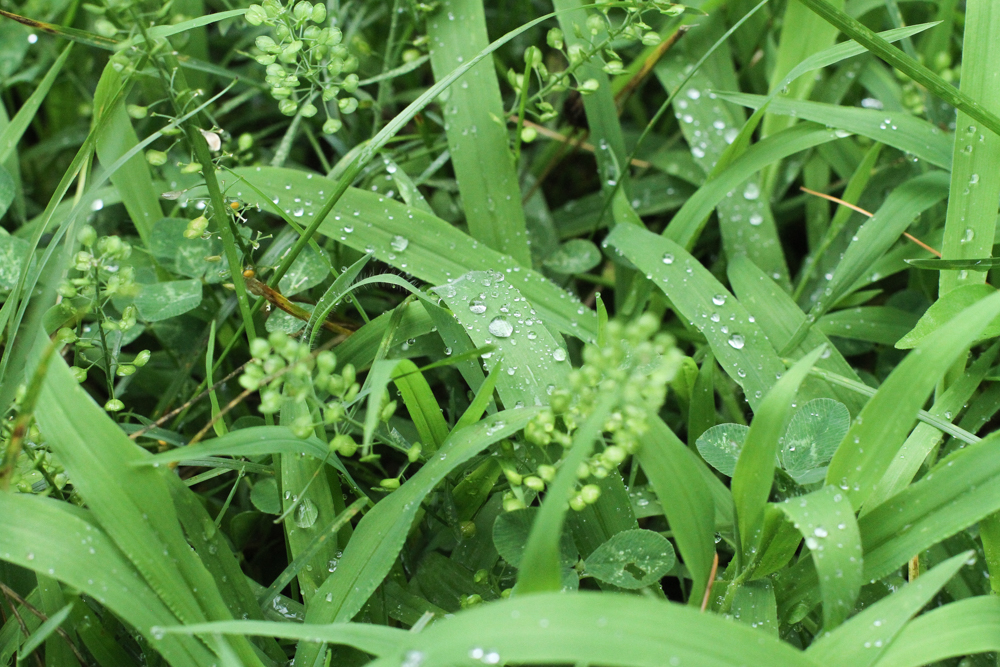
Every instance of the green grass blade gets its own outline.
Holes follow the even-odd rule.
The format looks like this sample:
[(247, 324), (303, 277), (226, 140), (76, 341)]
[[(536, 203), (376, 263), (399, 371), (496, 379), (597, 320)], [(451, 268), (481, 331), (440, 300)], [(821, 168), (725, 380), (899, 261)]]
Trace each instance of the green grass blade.
[(850, 37), (865, 47), (872, 53), (925, 87), (928, 91), (980, 123), (996, 134), (1000, 134), (1000, 118), (985, 108), (980, 103), (958, 89), (927, 68), (895, 48), (864, 25), (833, 6), (825, 0), (798, 0)]
[(911, 330), (918, 320), (917, 316), (910, 312), (888, 306), (869, 306), (844, 309), (826, 314), (817, 321), (815, 327), (825, 335), (873, 342), (891, 346)]
[[(387, 574), (402, 548), (423, 499), (451, 471), (488, 446), (521, 430), (536, 413), (535, 409), (503, 411), (459, 432), (453, 432), (439, 452), (403, 485), (369, 511), (355, 529), (333, 576), (328, 577), (315, 596), (311, 607), (307, 610), (306, 621), (310, 623), (347, 622), (359, 611)], [(295, 661), (311, 665), (321, 652), (319, 645), (304, 642), (299, 644)]]
[(504, 274), (496, 272), (471, 272), (454, 281), (434, 288), (435, 292), (442, 297), (477, 347), (492, 344), (503, 357), (503, 372), (497, 383), (497, 390), (506, 408), (548, 404), (548, 385), (561, 385), (570, 370), (566, 348), (531, 311), (536, 304), (518, 290), (518, 285)]
[[(596, 338), (597, 326), (596, 315), (573, 300), (561, 288), (534, 271), (514, 265), (511, 259), (485, 246), (444, 221), (418, 208), (413, 208), (373, 193), (351, 188), (346, 191), (331, 214), (319, 228), (320, 232), (354, 249), (371, 254), (376, 258), (431, 284), (440, 285), (456, 279), (470, 271), (503, 271), (509, 283), (515, 285), (535, 308), (546, 322), (562, 331), (589, 341)], [(297, 218), (313, 221), (336, 186), (336, 182), (310, 173), (284, 168), (258, 167), (234, 170), (271, 199), (263, 200), (252, 190), (235, 186), (230, 192), (250, 204), (270, 208), (274, 202)], [(293, 198), (301, 198), (301, 203), (292, 202)]]
[[(471, 236), (492, 248), (513, 258), (523, 267), (531, 267), (525, 219), (515, 166), (509, 147), (508, 133), (504, 122), (505, 112), (493, 62), (482, 61), (451, 86), (442, 105), (449, 148)], [(489, 44), (482, 0), (444, 0), (427, 21), (428, 37), (433, 45), (430, 52), (432, 68), (437, 80), (445, 78), (457, 64), (472, 58)]]
[(867, 667), (875, 663), (910, 619), (919, 612), (958, 571), (970, 557), (968, 552), (948, 559), (906, 586), (869, 607), (829, 634), (822, 636), (807, 649), (806, 653), (819, 664), (830, 665), (850, 665), (854, 667)]
[(819, 348), (801, 359), (778, 380), (755, 409), (755, 414), (735, 468), (731, 485), (738, 520), (740, 541), (745, 563), (749, 562), (758, 545), (763, 527), (765, 510), (772, 486), (779, 441), (792, 414), (792, 405), (800, 385), (822, 353), (824, 348)]
[[(771, 113), (796, 116), (801, 119), (823, 124), (844, 132), (860, 135), (909, 153), (935, 166), (945, 169), (951, 169), (951, 153), (952, 137), (927, 121), (915, 117), (905, 112), (856, 108), (808, 101), (793, 101), (778, 97), (768, 103), (767, 110)], [(763, 96), (741, 93), (719, 92), (718, 98), (757, 109), (761, 108), (767, 101)]]
[(944, 605), (919, 616), (908, 623), (878, 661), (878, 667), (918, 667), (972, 654), (1000, 651), (1000, 598), (993, 596), (976, 596)]
[(400, 360), (393, 369), (392, 378), (415, 426), (428, 453), (435, 452), (444, 442), (448, 435), (449, 430), (430, 386), (423, 374), (411, 360)]
[(853, 509), (842, 493), (833, 487), (827, 486), (817, 491), (776, 505), (796, 526), (804, 538), (817, 571), (823, 606), (824, 631), (829, 631), (841, 624), (852, 612), (863, 582), (862, 546), (857, 522)]
[(47, 574), (89, 595), (122, 617), (130, 619), (136, 629), (174, 666), (197, 665), (208, 667), (215, 657), (198, 641), (192, 639), (166, 638), (161, 642), (152, 637), (149, 629), (155, 625), (174, 625), (178, 621), (106, 533), (92, 522), (93, 517), (80, 509), (71, 509), (65, 504), (24, 494), (2, 493), (0, 497), (0, 507), (7, 519), (0, 524), (0, 541), (3, 560)]
[[(942, 432), (928, 424), (920, 423), (910, 434), (866, 503), (865, 509), (875, 508), (904, 489), (914, 478), (927, 456), (942, 439)], [(945, 420), (949, 420), (960, 412), (969, 401), (993, 366), (1000, 350), (1000, 345), (994, 344), (956, 381), (950, 385), (946, 391), (938, 397), (930, 411), (931, 414)]]
[[(707, 586), (715, 553), (715, 511), (712, 492), (703, 476), (704, 464), (677, 437), (661, 419), (651, 416), (649, 420), (649, 429), (643, 436), (637, 458), (661, 503), (683, 561), (692, 577), (691, 604), (701, 604), (701, 594)], [(683, 485), (676, 482), (684, 479)]]
[[(805, 322), (806, 316), (785, 291), (751, 262), (744, 258), (736, 257), (731, 260), (728, 267), (729, 280), (738, 299), (753, 316), (771, 344), (777, 349), (784, 348), (796, 329)], [(796, 358), (823, 345), (827, 346), (828, 356), (817, 361), (818, 367), (852, 379), (860, 384), (861, 380), (850, 365), (819, 329), (812, 328), (794, 352)], [(832, 397), (845, 404), (853, 416), (862, 409), (866, 400), (856, 392), (832, 383), (816, 382), (813, 377), (804, 382), (801, 391), (802, 395), (809, 398)]]
[(401, 629), (372, 624), (360, 623), (308, 624), (265, 621), (225, 621), (221, 622), (157, 628), (166, 635), (223, 634), (242, 636), (242, 635), (262, 635), (280, 638), (295, 639), (351, 646), (367, 653), (379, 656), (396, 651), (410, 633)]
[[(125, 100), (116, 94), (126, 83), (112, 64), (107, 64), (94, 94), (95, 122), (99, 122), (106, 116), (108, 121), (101, 123), (97, 136), (96, 151), (103, 166), (109, 167), (117, 160), (136, 146), (139, 141), (125, 108)], [(148, 163), (143, 155), (137, 153), (125, 163), (124, 167), (115, 171), (110, 177), (144, 244), (148, 247), (153, 226), (163, 216), (158, 190), (154, 187)]]
[(929, 336), (897, 366), (855, 420), (833, 458), (828, 469), (827, 483), (841, 487), (856, 507), (862, 506), (886, 471), (915, 422), (917, 413), (944, 372), (971, 343), (991, 320), (1000, 314), (1000, 295), (994, 295), (962, 311), (955, 326), (940, 330)]
[(21, 138), (30, 125), (56, 80), (74, 45), (70, 44), (65, 47), (41, 81), (38, 82), (31, 95), (21, 106), (17, 113), (0, 133), (0, 163), (6, 163), (15, 150)]
[(926, 549), (1000, 509), (1000, 500), (995, 492), (1000, 466), (995, 455), (997, 437), (990, 437), (963, 450), (943, 461), (928, 474), (859, 519), (865, 555), (865, 578), (880, 579)]
[[(18, 654), (19, 659), (25, 659), (29, 656), (58, 629), (69, 616), (72, 609), (72, 604), (67, 604), (54, 614), (50, 615), (24, 642), (19, 649)], [(48, 660), (52, 660), (54, 651), (49, 651), (50, 647), (46, 647), (46, 655)]]
[(370, 664), (374, 667), (397, 665), (408, 656), (421, 659), (423, 667), (441, 667), (468, 663), (471, 647), (478, 647), (491, 662), (495, 653), (504, 664), (594, 664), (639, 667), (661, 667), (672, 662), (690, 667), (735, 667), (748, 664), (775, 667), (804, 667), (816, 664), (802, 652), (759, 631), (711, 614), (702, 614), (686, 606), (636, 596), (588, 592), (574, 594), (539, 594), (481, 605), (440, 622), (420, 633), (409, 633), (404, 644), (396, 652)]
[[(996, 167), (1000, 154), (1000, 137), (996, 128), (993, 132), (981, 131), (972, 117), (961, 111), (957, 115), (950, 194), (942, 248), (942, 259), (947, 260), (990, 257), (993, 247), (997, 200), (1000, 196), (1000, 171)], [(1000, 28), (1000, 5), (990, 0), (970, 0), (966, 5), (965, 35), (962, 50), (963, 62), (976, 64), (967, 69), (961, 79), (960, 90), (994, 114), (1000, 113), (1000, 87), (997, 76), (1000, 65), (1000, 42), (996, 39)], [(986, 283), (986, 273), (978, 271), (959, 273), (947, 271), (940, 275), (939, 294), (944, 295), (959, 285)]]
[(755, 410), (775, 381), (776, 376), (785, 372), (785, 367), (774, 351), (763, 332), (743, 306), (727, 291), (705, 267), (674, 241), (630, 225), (620, 225), (605, 239), (605, 244), (615, 248), (634, 264), (666, 294), (679, 316), (687, 319), (705, 335), (720, 366), (743, 388), (748, 402)]
[(605, 423), (618, 398), (612, 394), (604, 394), (591, 414), (574, 434), (572, 444), (566, 454), (555, 478), (549, 486), (544, 500), (532, 525), (520, 564), (514, 593), (518, 595), (561, 590), (560, 545), (566, 514), (569, 509), (568, 500), (578, 480), (577, 468), (586, 461), (593, 449), (595, 440), (600, 437)]
[[(742, 198), (751, 204), (762, 196), (758, 184), (748, 180), (757, 172), (780, 159), (818, 145), (838, 138), (836, 131), (817, 125), (804, 123), (755, 144), (720, 172), (708, 180), (684, 205), (673, 218), (663, 234), (685, 248), (692, 248), (712, 210), (740, 185), (747, 181), (747, 187), (734, 193), (732, 198)], [(763, 222), (763, 215), (740, 206), (740, 229), (747, 243), (756, 243), (761, 240), (756, 230)]]

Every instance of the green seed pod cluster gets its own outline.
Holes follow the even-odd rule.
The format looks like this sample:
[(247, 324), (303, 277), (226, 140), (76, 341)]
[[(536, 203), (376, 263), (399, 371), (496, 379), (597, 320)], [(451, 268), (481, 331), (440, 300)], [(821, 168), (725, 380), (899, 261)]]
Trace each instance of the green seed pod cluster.
[[(252, 26), (269, 26), (273, 34), (260, 34), (255, 41), (257, 62), (266, 68), (265, 80), (282, 113), (289, 116), (300, 114), (307, 119), (316, 116), (322, 107), (326, 120), (323, 125), (323, 133), (336, 133), (343, 126), (339, 116), (353, 113), (360, 106), (357, 98), (349, 96), (358, 89), (358, 60), (343, 43), (343, 35), (333, 19), (328, 20), (326, 5), (321, 2), (313, 3), (306, 0), (284, 4), (278, 0), (265, 0), (260, 4), (251, 4), (243, 18)], [(336, 103), (337, 113), (331, 114), (331, 103)], [(321, 101), (318, 107), (315, 102), (318, 96)]]
[[(360, 390), (353, 365), (347, 363), (336, 374), (337, 358), (332, 351), (324, 351), (312, 356), (307, 344), (294, 339), (283, 332), (272, 332), (267, 339), (257, 338), (252, 342), (250, 351), (252, 359), (239, 379), (239, 384), (249, 391), (259, 391), (261, 399), (259, 411), (265, 414), (275, 414), (290, 400), (299, 406), (294, 411), (298, 415), (290, 427), (298, 437), (307, 438), (321, 425), (337, 427), (345, 418), (347, 404), (354, 400)], [(337, 434), (330, 443), (331, 449), (344, 456), (352, 456), (358, 447), (349, 435)]]
[[(531, 420), (524, 430), (525, 440), (541, 448), (557, 445), (567, 449), (572, 443), (574, 431), (593, 413), (600, 397), (611, 395), (618, 397), (618, 402), (603, 426), (604, 444), (576, 472), (580, 487), (569, 502), (572, 508), (580, 510), (600, 498), (600, 487), (587, 479), (603, 479), (638, 449), (640, 437), (648, 430), (647, 414), (658, 411), (665, 400), (668, 386), (682, 365), (683, 356), (669, 335), (656, 333), (659, 327), (656, 317), (647, 313), (631, 323), (609, 322), (606, 329), (606, 342), (603, 346), (589, 345), (584, 348), (582, 366), (570, 372), (566, 385), (555, 389), (551, 394), (550, 405)], [(504, 475), (513, 487), (522, 487), (541, 493), (555, 477), (559, 464), (558, 460), (554, 465), (540, 464), (533, 475), (522, 475), (509, 466), (504, 466)], [(516, 509), (525, 505), (515, 492), (505, 498), (504, 508)]]

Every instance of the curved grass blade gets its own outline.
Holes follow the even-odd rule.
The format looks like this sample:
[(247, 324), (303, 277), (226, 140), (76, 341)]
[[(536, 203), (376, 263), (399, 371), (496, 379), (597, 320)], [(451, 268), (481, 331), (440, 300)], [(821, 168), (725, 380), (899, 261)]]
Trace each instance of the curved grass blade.
[(807, 101), (794, 101), (779, 97), (769, 102), (762, 96), (743, 93), (717, 92), (720, 99), (758, 109), (766, 105), (769, 112), (795, 116), (799, 118), (832, 127), (838, 130), (863, 136), (913, 155), (943, 169), (951, 169), (951, 136), (930, 123), (904, 112), (866, 109)]
[[(41, 106), (72, 50), (72, 44), (66, 46), (42, 79), (35, 87), (31, 95), (21, 106), (16, 114), (0, 133), (0, 163), (6, 163)], [(0, 14), (5, 15), (8, 14), (0, 10)]]
[(169, 662), (177, 667), (192, 665), (207, 667), (214, 662), (214, 655), (200, 642), (194, 639), (166, 638), (158, 639), (149, 631), (154, 625), (177, 625), (177, 620), (106, 533), (94, 523), (89, 513), (55, 501), (24, 494), (1, 493), (0, 508), (8, 518), (0, 524), (0, 556), (6, 561), (44, 573), (86, 593), (131, 623)]
[(420, 660), (423, 667), (444, 667), (478, 660), (511, 664), (597, 664), (615, 667), (659, 667), (671, 663), (693, 667), (734, 667), (751, 664), (773, 667), (804, 667), (816, 664), (805, 654), (757, 630), (682, 605), (634, 596), (609, 593), (582, 592), (572, 595), (550, 593), (516, 597), (499, 602), (483, 604), (439, 622), (419, 633), (408, 633), (404, 643), (395, 652), (369, 664), (373, 667), (388, 667), (409, 659)]
[(731, 485), (739, 527), (739, 536), (745, 564), (749, 563), (758, 546), (764, 524), (765, 509), (771, 492), (780, 439), (792, 415), (792, 404), (800, 385), (822, 353), (822, 347), (804, 356), (778, 380), (755, 409), (755, 415), (737, 461)]
[[(587, 308), (580, 312), (581, 305), (563, 290), (533, 270), (518, 266), (509, 258), (478, 242), (448, 223), (425, 211), (372, 193), (350, 188), (345, 191), (333, 211), (318, 227), (321, 233), (361, 252), (370, 253), (376, 258), (431, 284), (440, 285), (456, 279), (470, 271), (499, 271), (518, 288), (546, 321), (560, 330), (588, 341), (596, 338), (596, 315)], [(238, 169), (234, 171), (272, 199), (263, 201), (255, 191), (234, 186), (235, 195), (250, 204), (270, 208), (275, 203), (294, 217), (315, 221), (336, 186), (335, 181), (309, 173), (286, 168), (257, 167)]]
[(857, 507), (861, 507), (873, 491), (875, 486), (885, 473), (916, 420), (916, 414), (944, 372), (971, 344), (986, 325), (1000, 314), (1000, 294), (995, 294), (962, 311), (955, 326), (937, 331), (929, 336), (897, 366), (858, 416), (831, 461), (826, 478), (828, 483), (839, 486)]
[(568, 500), (578, 479), (576, 470), (589, 457), (596, 439), (600, 437), (605, 423), (618, 397), (612, 394), (603, 394), (591, 414), (575, 433), (572, 444), (567, 453), (554, 480), (548, 487), (545, 498), (531, 528), (519, 566), (515, 594), (539, 593), (549, 591), (559, 591), (561, 587), (560, 545), (566, 514), (569, 509)]
[(824, 630), (829, 631), (841, 624), (852, 612), (863, 582), (863, 563), (861, 539), (853, 508), (840, 491), (829, 485), (817, 491), (795, 498), (791, 498), (775, 506), (784, 512), (802, 534), (817, 572), (823, 605)]
[(993, 596), (976, 596), (951, 603), (927, 612), (912, 620), (901, 630), (896, 639), (879, 659), (877, 667), (915, 667), (973, 654), (1000, 651), (1000, 598)]
[(681, 556), (692, 578), (690, 604), (701, 604), (701, 593), (707, 587), (715, 552), (715, 511), (712, 492), (703, 475), (704, 464), (687, 448), (658, 416), (649, 415), (649, 431), (642, 436), (637, 458), (661, 504)]
[(843, 309), (825, 315), (818, 320), (814, 327), (825, 335), (873, 342), (886, 345), (894, 345), (912, 329), (919, 318), (913, 313), (889, 306), (868, 306)]
[[(451, 433), (446, 443), (433, 458), (399, 488), (369, 511), (355, 529), (334, 574), (327, 579), (317, 592), (305, 618), (308, 623), (345, 622), (353, 618), (386, 576), (404, 543), (424, 497), (450, 472), (486, 447), (521, 430), (538, 411), (530, 409), (500, 411), (473, 426)], [(311, 665), (322, 651), (320, 645), (300, 642), (296, 654), (296, 662)]]
[(61, 25), (44, 22), (15, 14), (4, 10), (0, 10), (0, 16), (17, 22), (34, 29), (75, 42), (109, 51), (115, 51), (120, 44), (116, 41), (97, 34)]
[(969, 559), (970, 553), (963, 553), (939, 564), (921, 577), (869, 607), (832, 632), (821, 636), (807, 649), (806, 654), (818, 663), (828, 665), (850, 665), (854, 667), (868, 667), (876, 662), (909, 620), (921, 610)]
[(986, 272), (1000, 265), (1000, 258), (988, 257), (984, 258), (950, 259), (932, 258), (934, 259), (909, 259), (903, 260), (908, 264), (918, 269), (942, 271), (962, 270), (980, 272)]
[(861, 517), (859, 523), (865, 555), (865, 578), (871, 580), (883, 577), (926, 549), (1000, 509), (1000, 502), (996, 490), (1000, 476), (1000, 465), (995, 454), (998, 438), (991, 436), (954, 454), (936, 466), (929, 474)]
[(681, 246), (670, 239), (631, 225), (618, 225), (605, 240), (605, 244), (613, 247), (652, 279), (653, 283), (667, 295), (678, 315), (686, 319), (705, 335), (720, 366), (743, 388), (747, 400), (755, 410), (766, 393), (785, 370), (784, 365), (751, 315), (716, 279), (708, 270)]

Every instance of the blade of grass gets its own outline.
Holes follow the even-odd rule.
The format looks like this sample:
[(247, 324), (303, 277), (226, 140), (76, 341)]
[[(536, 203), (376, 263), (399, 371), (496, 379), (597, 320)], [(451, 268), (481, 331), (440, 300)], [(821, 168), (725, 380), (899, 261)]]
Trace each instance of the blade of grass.
[(1000, 598), (993, 596), (978, 596), (956, 601), (926, 612), (908, 623), (878, 661), (878, 667), (915, 667), (973, 654), (1000, 651)]
[[(513, 258), (523, 267), (531, 267), (525, 220), (515, 166), (510, 150), (506, 126), (495, 121), (506, 117), (495, 70), (491, 62), (485, 61), (478, 64), (449, 89), (447, 100), (442, 103), (449, 149), (471, 236), (492, 248)], [(428, 36), (434, 46), (430, 51), (432, 68), (437, 80), (445, 78), (457, 64), (471, 58), (490, 45), (482, 0), (444, 0), (427, 21)]]
[(947, 368), (963, 353), (986, 325), (1000, 314), (1000, 293), (983, 300), (961, 312), (955, 325), (931, 334), (895, 368), (855, 420), (830, 463), (827, 474), (827, 483), (839, 486), (858, 508), (864, 504), (888, 468), (915, 422), (917, 412)]

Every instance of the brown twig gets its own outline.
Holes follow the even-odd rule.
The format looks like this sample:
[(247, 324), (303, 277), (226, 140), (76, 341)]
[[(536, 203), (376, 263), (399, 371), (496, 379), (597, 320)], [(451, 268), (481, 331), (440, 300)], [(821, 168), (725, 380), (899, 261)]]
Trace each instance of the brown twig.
[[(831, 195), (815, 191), (801, 186), (800, 190), (807, 193), (839, 204), (845, 206), (870, 218), (874, 218), (874, 214), (862, 208)], [(903, 236), (912, 242), (933, 254), (939, 258), (942, 256), (940, 252), (907, 232), (903, 232)]]
[(710, 572), (710, 576), (707, 583), (705, 592), (702, 601), (700, 611), (705, 612), (709, 603), (712, 587), (717, 573), (719, 562), (719, 558), (717, 550), (714, 555), (713, 564)]
[(647, 57), (642, 66), (614, 98), (620, 115), (625, 103), (631, 95), (645, 79), (670, 48), (693, 26), (689, 25), (681, 25), (672, 34), (661, 42), (651, 54)]

